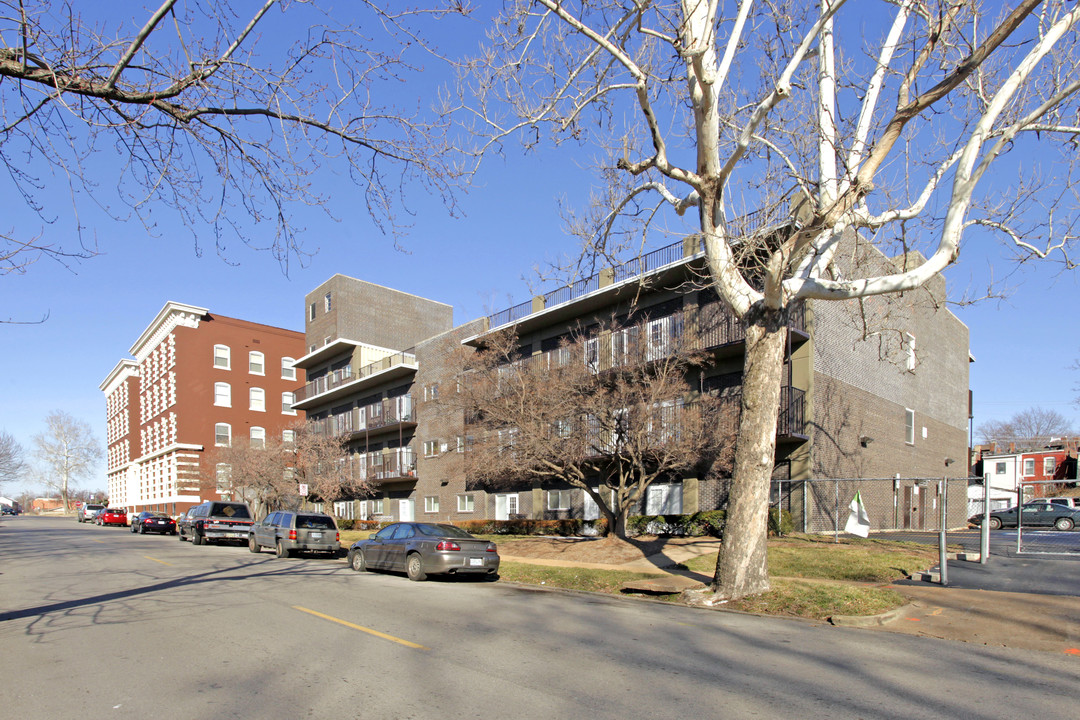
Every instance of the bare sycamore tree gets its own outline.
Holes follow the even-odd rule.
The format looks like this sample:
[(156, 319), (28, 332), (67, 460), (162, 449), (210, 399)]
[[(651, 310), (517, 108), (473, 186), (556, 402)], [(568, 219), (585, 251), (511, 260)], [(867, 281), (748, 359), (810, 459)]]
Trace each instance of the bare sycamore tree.
[[(466, 452), (467, 477), (490, 488), (512, 487), (523, 482), (546, 481), (583, 489), (606, 520), (606, 531), (625, 541), (627, 516), (639, 507), (652, 483), (689, 471), (706, 472), (730, 465), (734, 434), (734, 408), (709, 395), (701, 396), (687, 380), (687, 372), (704, 358), (693, 351), (687, 337), (648, 338), (640, 324), (578, 334), (565, 339), (557, 350), (519, 358), (517, 336), (511, 332), (499, 333), (486, 340), (486, 348), (462, 356), (459, 392), (449, 401), (463, 404), (469, 436)], [(601, 359), (620, 358), (618, 366)]]
[(1040, 447), (1053, 439), (1071, 435), (1075, 432), (1071, 422), (1063, 415), (1055, 410), (1037, 407), (1032, 407), (1015, 414), (1007, 420), (992, 420), (979, 425), (978, 432), (986, 443), (992, 442), (1007, 447), (1011, 443), (1019, 447)]
[[(700, 599), (708, 603), (767, 590), (766, 519), (779, 404), (786, 315), (802, 300), (849, 301), (918, 289), (956, 261), (964, 244), (1003, 241), (1011, 260), (1054, 259), (1071, 269), (1076, 242), (1077, 37), (1080, 6), (1063, 0), (1021, 0), (1012, 7), (963, 1), (899, 0), (869, 4), (827, 0), (818, 3), (692, 0), (679, 2), (520, 0), (508, 6), (491, 32), (490, 50), (475, 62), (463, 103), (490, 152), (515, 135), (531, 147), (549, 137), (594, 148), (608, 185), (572, 226), (585, 234), (588, 250), (610, 254), (619, 243), (640, 245), (655, 231), (697, 235), (704, 246), (713, 287), (747, 327), (742, 409), (725, 536), (710, 593)], [(880, 257), (919, 249), (926, 260), (861, 265), (848, 261), (853, 247), (878, 249)]]
[(13, 481), (21, 477), (27, 469), (22, 446), (7, 431), (0, 431), (0, 484)]
[[(190, 230), (201, 253), (203, 225), (211, 227), (217, 251), (223, 255), (232, 239), (270, 250), (286, 270), (291, 257), (303, 257), (292, 213), (297, 206), (328, 208), (332, 199), (311, 184), (318, 170), (348, 178), (358, 189), (372, 218), (384, 229), (394, 227), (406, 185), (416, 178), (451, 209), (457, 177), (448, 162), (450, 149), (441, 138), (444, 120), (416, 111), (425, 98), (405, 88), (435, 51), (424, 41), (423, 24), (464, 12), (459, 3), (429, 11), (376, 0), (349, 4), (345, 17), (337, 18), (309, 0), (264, 0), (258, 3), (200, 0), (165, 0), (141, 16), (124, 17), (116, 4), (0, 0), (0, 160), (10, 179), (5, 194), (21, 200), (23, 221), (8, 217), (0, 232), (0, 274), (22, 271), (45, 254), (63, 262), (97, 252), (75, 204), (76, 228), (51, 230), (59, 211), (55, 197), (82, 198), (118, 220), (139, 219), (150, 233), (158, 235), (162, 209), (170, 212)], [(56, 237), (68, 237), (78, 231), (81, 247), (64, 247)]]
[(57, 409), (46, 416), (46, 430), (34, 436), (34, 455), (37, 461), (36, 473), (40, 482), (60, 493), (66, 513), (69, 508), (70, 491), (75, 483), (91, 475), (103, 454), (102, 446), (95, 437), (89, 424)]

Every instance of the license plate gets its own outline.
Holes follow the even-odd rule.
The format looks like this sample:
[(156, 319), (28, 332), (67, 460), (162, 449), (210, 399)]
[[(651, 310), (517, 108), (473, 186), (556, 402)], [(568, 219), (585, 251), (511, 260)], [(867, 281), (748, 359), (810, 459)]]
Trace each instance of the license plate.
[(477, 558), (469, 558), (469, 566), (483, 566), (484, 563), (482, 558)]
[(227, 536), (233, 538), (242, 538), (246, 537), (246, 535), (242, 533), (234, 532), (230, 533), (227, 533)]
[(322, 538), (322, 533), (320, 532), (314, 532), (310, 534), (310, 538), (313, 540), (321, 540)]

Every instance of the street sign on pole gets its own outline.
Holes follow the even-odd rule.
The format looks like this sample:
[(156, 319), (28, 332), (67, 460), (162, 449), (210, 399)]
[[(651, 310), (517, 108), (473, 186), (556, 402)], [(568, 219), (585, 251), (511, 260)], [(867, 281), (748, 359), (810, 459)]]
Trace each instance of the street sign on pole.
[(308, 494), (308, 485), (305, 483), (301, 483), (299, 486), (299, 495), (306, 497)]

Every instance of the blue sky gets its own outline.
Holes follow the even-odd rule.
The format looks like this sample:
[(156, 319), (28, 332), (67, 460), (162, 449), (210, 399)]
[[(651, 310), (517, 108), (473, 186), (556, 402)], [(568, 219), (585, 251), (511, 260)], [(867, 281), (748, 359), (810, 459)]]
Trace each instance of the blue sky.
[[(212, 239), (202, 240), (204, 255), (197, 256), (191, 233), (160, 218), (157, 237), (149, 237), (138, 221), (119, 222), (84, 206), (81, 220), (97, 238), (102, 254), (66, 268), (45, 258), (22, 275), (0, 277), (0, 320), (32, 321), (47, 313), (49, 318), (41, 324), (0, 324), (0, 425), (29, 451), (47, 413), (58, 408), (90, 423), (101, 442), (105, 438), (104, 399), (97, 387), (167, 300), (207, 307), (211, 312), (302, 331), (304, 294), (337, 272), (452, 304), (458, 324), (528, 298), (531, 267), (576, 249), (576, 242), (562, 233), (558, 210), (560, 199), (572, 206), (584, 203), (593, 180), (587, 169), (589, 153), (570, 146), (524, 157), (516, 148), (508, 147), (506, 157), (487, 160), (469, 193), (460, 198), (465, 217), (451, 220), (436, 202), (420, 195), (414, 225), (397, 250), (392, 239), (380, 233), (353, 200), (357, 190), (347, 183), (329, 199), (341, 222), (331, 222), (319, 210), (299, 210), (298, 224), (306, 227), (305, 245), (316, 253), (306, 268), (293, 263), (287, 277), (269, 254), (241, 246), (227, 248), (229, 263), (215, 255)], [(1080, 409), (1073, 403), (1080, 374), (1068, 368), (1080, 354), (1080, 339), (1075, 332), (1079, 293), (1076, 274), (1055, 277), (1056, 268), (1034, 266), (1010, 279), (1014, 287), (1009, 299), (953, 310), (971, 329), (971, 350), (978, 361), (970, 367), (977, 423), (1004, 418), (1033, 405), (1058, 410), (1080, 426)], [(959, 266), (949, 271), (950, 293), (982, 284), (998, 254), (969, 245)], [(63, 216), (46, 230), (62, 239), (71, 218)], [(105, 466), (81, 488), (105, 489)], [(5, 190), (4, 214), (11, 218), (21, 211)], [(3, 494), (17, 493), (19, 483), (0, 489)]]

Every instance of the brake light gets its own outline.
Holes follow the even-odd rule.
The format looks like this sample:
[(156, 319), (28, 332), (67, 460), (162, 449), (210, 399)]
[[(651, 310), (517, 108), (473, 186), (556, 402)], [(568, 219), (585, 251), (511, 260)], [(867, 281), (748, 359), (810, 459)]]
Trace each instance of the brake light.
[(436, 550), (441, 551), (461, 551), (460, 545), (454, 542), (448, 541), (442, 541), (436, 546)]
[(288, 539), (291, 540), (296, 540), (297, 538), (297, 533), (295, 529), (293, 529), (289, 531)]
[(496, 552), (496, 547), (494, 544), (490, 544), (486, 549), (486, 552), (492, 552), (492, 553)]
[(335, 540), (336, 542), (340, 542), (340, 534), (338, 531), (335, 535)]

